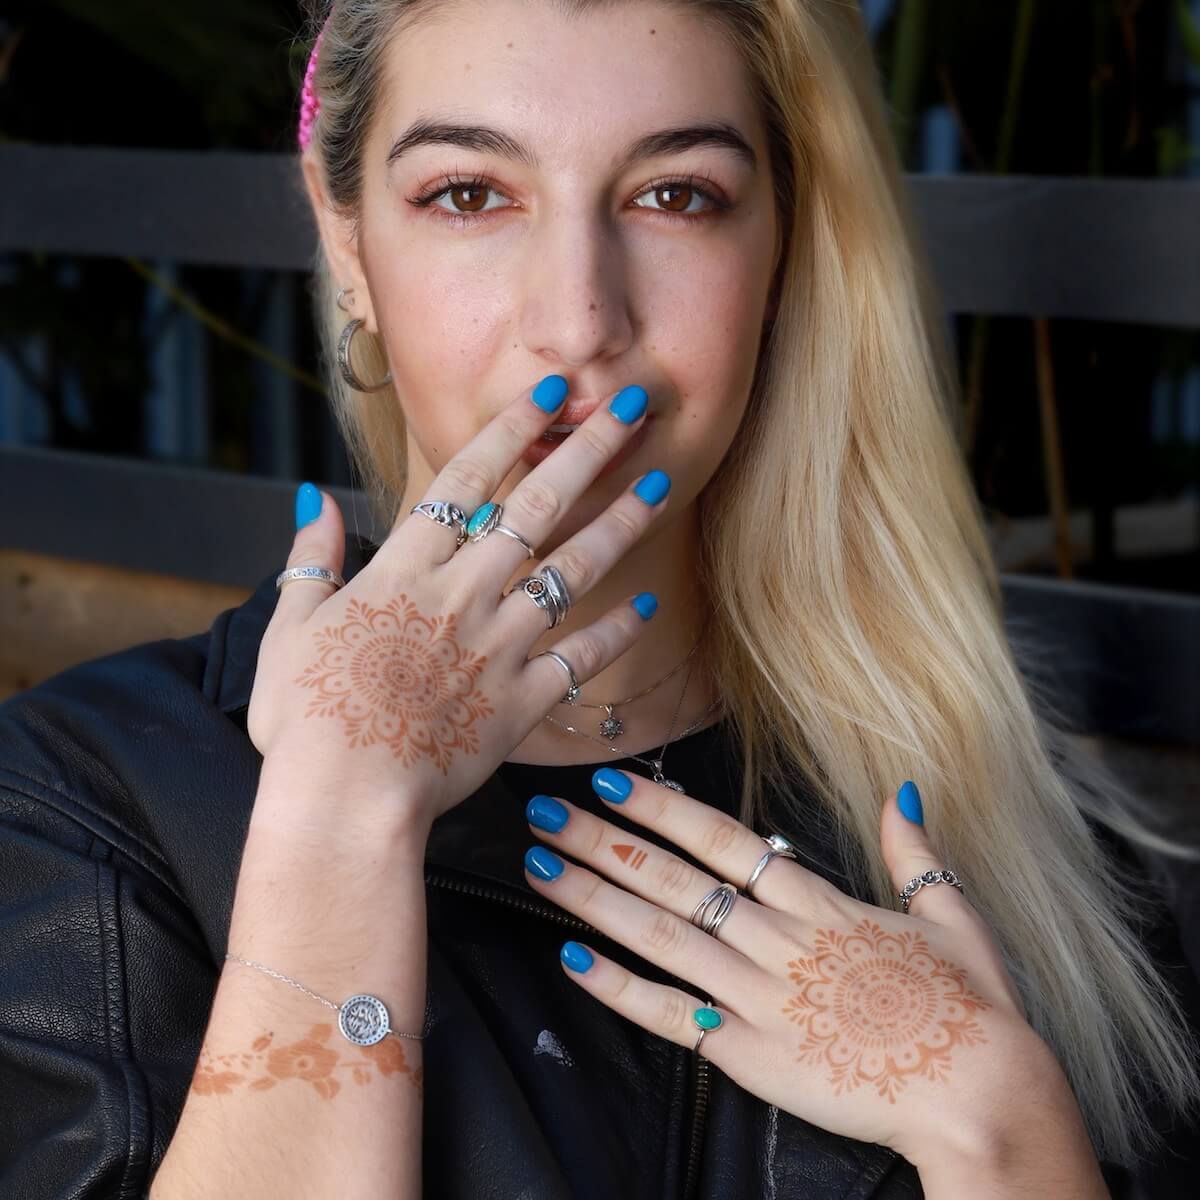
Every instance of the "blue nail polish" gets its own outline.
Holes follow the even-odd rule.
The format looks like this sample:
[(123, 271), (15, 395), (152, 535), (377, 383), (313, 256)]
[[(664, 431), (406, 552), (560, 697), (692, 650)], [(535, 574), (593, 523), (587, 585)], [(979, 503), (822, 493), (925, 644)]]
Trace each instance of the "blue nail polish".
[(655, 595), (649, 592), (643, 592), (634, 597), (630, 602), (643, 620), (649, 620), (657, 610), (658, 601)]
[(535, 827), (551, 832), (558, 832), (566, 825), (569, 815), (568, 810), (555, 798), (545, 795), (535, 795), (528, 803), (525, 810), (527, 821)]
[(546, 880), (552, 880), (558, 877), (563, 869), (563, 861), (551, 851), (541, 846), (534, 846), (527, 851), (525, 857), (525, 866), (530, 873)]
[(586, 972), (593, 964), (594, 960), (593, 956), (588, 949), (575, 941), (567, 941), (560, 950), (560, 957), (563, 963), (573, 970), (580, 973)]
[(923, 825), (923, 817), (922, 804), (917, 786), (911, 781), (906, 781), (899, 790), (897, 798), (897, 804), (902, 814), (911, 822)]
[(639, 386), (635, 385), (621, 389), (609, 404), (609, 410), (617, 419), (626, 424), (631, 424), (641, 417), (645, 411), (648, 401), (648, 396), (645, 390)]
[(556, 411), (562, 404), (568, 393), (568, 384), (566, 379), (560, 375), (552, 374), (543, 378), (534, 388), (531, 395), (532, 402), (539, 408), (547, 413)]
[(318, 518), (322, 509), (322, 496), (318, 488), (310, 482), (304, 482), (298, 488), (295, 499), (295, 515), (296, 529), (298, 530)]
[(611, 803), (623, 803), (632, 790), (632, 782), (627, 775), (612, 768), (604, 767), (594, 772), (592, 779), (592, 785), (594, 790), (599, 797)]
[(669, 492), (671, 485), (671, 480), (668, 474), (656, 468), (643, 477), (634, 488), (634, 493), (648, 505), (653, 506), (659, 503)]

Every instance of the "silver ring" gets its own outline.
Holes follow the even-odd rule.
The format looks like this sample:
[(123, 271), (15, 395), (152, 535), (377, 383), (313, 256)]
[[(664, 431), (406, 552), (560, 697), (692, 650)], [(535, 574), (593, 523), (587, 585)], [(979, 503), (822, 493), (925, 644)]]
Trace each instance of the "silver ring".
[[(693, 1046), (693, 1051), (698, 1053), (705, 1034), (712, 1029), (718, 1029), (724, 1024), (724, 1016), (711, 1004), (700, 1006), (693, 1011), (692, 1018), (693, 1024), (699, 1028), (700, 1032)], [(718, 1019), (717, 1024), (712, 1026), (701, 1025), (697, 1018), (701, 1009), (710, 1009), (717, 1013)]]
[(560, 620), (565, 617), (571, 605), (572, 601), (563, 576), (557, 568), (551, 564), (544, 564), (536, 574), (544, 578), (551, 591), (554, 600), (561, 610)]
[(503, 505), (497, 502), (489, 501), (477, 508), (467, 520), (466, 531), (470, 540), (474, 542), (482, 541), (493, 532), (500, 532), (519, 542), (525, 550), (529, 558), (536, 558), (536, 551), (524, 536), (509, 526), (502, 524), (500, 520), (503, 510)]
[(315, 566), (302, 566), (284, 569), (276, 578), (275, 585), (278, 593), (286, 583), (302, 579), (315, 579), (332, 584), (337, 588), (345, 587), (345, 581), (342, 576), (329, 569)]
[(897, 895), (902, 902), (902, 912), (908, 913), (911, 900), (922, 887), (942, 883), (948, 883), (963, 892), (963, 885), (955, 873), (949, 870), (929, 870), (909, 880)]
[(748, 895), (752, 895), (752, 886), (773, 857), (785, 857), (796, 860), (797, 856), (790, 842), (783, 835), (773, 834), (762, 838), (770, 848), (759, 860), (742, 890)]
[[(698, 902), (689, 919), (691, 923), (701, 928), (705, 932), (715, 936), (716, 932), (727, 917), (738, 895), (738, 890), (735, 885), (725, 882), (712, 889)], [(714, 912), (710, 913), (703, 913), (710, 904), (715, 904)]]
[(567, 673), (570, 680), (570, 685), (562, 700), (563, 703), (574, 704), (580, 692), (580, 687), (573, 669), (571, 665), (565, 657), (553, 650), (546, 650), (533, 657), (549, 656), (559, 664)]
[(409, 511), (413, 513), (419, 512), (443, 526), (456, 529), (456, 549), (462, 546), (467, 539), (466, 527), (467, 523), (467, 516), (460, 507), (448, 501), (431, 501), (418, 503)]
[(548, 627), (553, 628), (565, 618), (571, 602), (568, 591), (560, 573), (551, 565), (545, 565), (532, 575), (515, 581), (504, 595), (508, 595), (519, 588), (540, 608), (547, 612)]

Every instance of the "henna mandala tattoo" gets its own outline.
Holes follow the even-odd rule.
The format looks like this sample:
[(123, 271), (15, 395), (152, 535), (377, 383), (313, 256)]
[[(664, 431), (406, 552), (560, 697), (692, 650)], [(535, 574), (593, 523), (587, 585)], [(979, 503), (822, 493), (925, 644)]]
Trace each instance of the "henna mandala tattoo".
[(402, 594), (382, 608), (373, 608), (355, 599), (349, 602), (346, 619), (340, 627), (325, 627), (315, 635), (321, 656), (294, 681), (317, 692), (305, 715), (339, 717), (352, 747), (383, 741), (406, 767), (427, 756), (446, 775), (455, 752), (477, 753), (479, 748), (478, 722), (494, 711), (476, 681), (488, 658), (462, 649), (456, 641), (455, 615), (426, 618), (411, 601)]
[(248, 1052), (214, 1055), (202, 1048), (197, 1071), (192, 1078), (191, 1091), (198, 1095), (226, 1094), (243, 1087), (251, 1091), (266, 1091), (286, 1081), (309, 1087), (320, 1096), (331, 1100), (341, 1089), (342, 1083), (335, 1072), (349, 1072), (355, 1084), (366, 1085), (375, 1077), (405, 1073), (419, 1092), (423, 1091), (423, 1066), (411, 1066), (400, 1040), (390, 1036), (369, 1047), (353, 1047), (348, 1044), (344, 1056), (327, 1044), (334, 1030), (331, 1024), (313, 1025), (306, 1036), (288, 1045), (272, 1047), (273, 1033), (268, 1033), (256, 1038)]
[(797, 1062), (830, 1066), (830, 1081), (839, 1095), (868, 1082), (892, 1103), (914, 1075), (938, 1081), (948, 1076), (952, 1047), (988, 1041), (974, 1015), (992, 1006), (965, 986), (966, 971), (934, 956), (921, 932), (890, 933), (866, 918), (849, 934), (819, 929), (813, 957), (788, 962), (789, 977), (802, 988), (781, 1011), (802, 1026), (806, 1034)]

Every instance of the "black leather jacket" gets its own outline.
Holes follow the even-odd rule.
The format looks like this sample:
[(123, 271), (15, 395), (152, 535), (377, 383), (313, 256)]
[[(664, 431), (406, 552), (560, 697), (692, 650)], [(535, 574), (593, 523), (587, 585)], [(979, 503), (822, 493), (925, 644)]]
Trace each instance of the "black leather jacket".
[[(0, 704), (0, 1196), (7, 1200), (143, 1196), (172, 1136), (195, 1067), (224, 953), (235, 883), (261, 761), (244, 729), (260, 638), (275, 604), (274, 569), (245, 604), (221, 614), (207, 633), (153, 642), (76, 667)], [(766, 1105), (683, 1048), (644, 1032), (563, 978), (557, 947), (586, 927), (536, 894), (525, 882), (520, 857), (532, 841), (522, 813), (526, 796), (510, 795), (499, 776), (435, 823), (426, 858), (429, 939), (424, 1138), (425, 1194), (443, 1200), (522, 1197), (531, 1200), (695, 1198), (699, 1200), (909, 1200), (922, 1194), (916, 1171), (891, 1149), (838, 1136)], [(1163, 1172), (1141, 1191), (1126, 1174), (1106, 1167), (1115, 1197), (1181, 1195)], [(688, 987), (590, 929), (597, 947), (647, 977)], [(350, 537), (344, 574), (351, 578), (375, 547)], [(830, 878), (845, 878), (828, 862), (818, 868)], [(1195, 987), (1195, 978), (1183, 968), (1180, 986)]]

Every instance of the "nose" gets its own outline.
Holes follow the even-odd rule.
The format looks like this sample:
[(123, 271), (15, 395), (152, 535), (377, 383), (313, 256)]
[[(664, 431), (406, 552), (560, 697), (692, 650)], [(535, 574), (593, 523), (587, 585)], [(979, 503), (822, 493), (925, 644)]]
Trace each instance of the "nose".
[(522, 268), (519, 327), (526, 348), (551, 365), (581, 367), (593, 360), (617, 358), (632, 344), (633, 324), (626, 252), (617, 234), (598, 213), (566, 212), (558, 207), (527, 240)]

